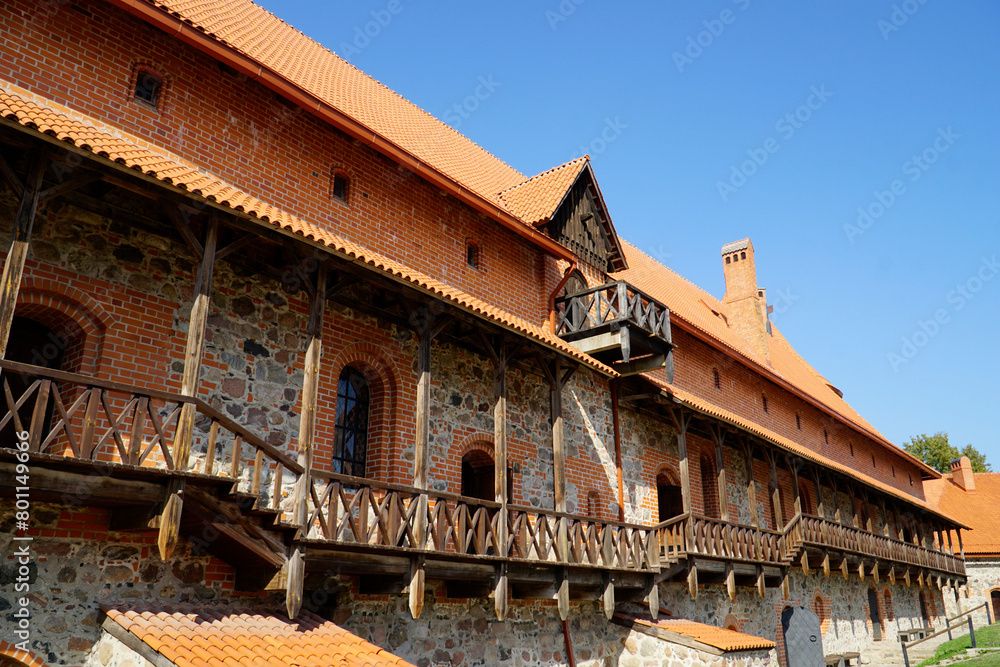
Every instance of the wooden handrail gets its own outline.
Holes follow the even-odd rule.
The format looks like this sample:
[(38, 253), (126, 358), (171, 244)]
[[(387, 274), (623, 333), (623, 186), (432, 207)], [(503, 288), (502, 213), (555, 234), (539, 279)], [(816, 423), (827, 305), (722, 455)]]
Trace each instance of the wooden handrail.
[(947, 618), (947, 623), (951, 624), (950, 623), (955, 620), (971, 614), (979, 609), (987, 606), (988, 602), (984, 602), (979, 605), (973, 608), (959, 614), (953, 617)]
[(952, 625), (951, 621), (961, 617), (972, 613), (982, 607), (985, 607), (987, 603), (984, 603), (947, 621), (945, 628), (923, 638), (909, 642), (901, 642), (907, 650), (919, 644), (946, 633), (966, 624), (964, 623), (959, 623)]

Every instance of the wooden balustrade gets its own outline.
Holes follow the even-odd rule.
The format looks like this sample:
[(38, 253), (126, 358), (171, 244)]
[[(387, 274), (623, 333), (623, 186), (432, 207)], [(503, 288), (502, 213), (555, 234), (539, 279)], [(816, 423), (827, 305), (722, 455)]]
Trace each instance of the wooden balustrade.
[[(661, 558), (667, 562), (675, 562), (685, 556), (701, 556), (720, 560), (770, 564), (778, 566), (786, 565), (783, 559), (783, 533), (697, 515), (680, 515), (658, 525)], [(691, 538), (689, 543), (686, 536), (689, 522)]]
[[(155, 468), (178, 473), (193, 473), (232, 478), (240, 491), (261, 496), (261, 507), (280, 510), (285, 491), (304, 470), (297, 462), (201, 400), (154, 389), (143, 388), (2, 360), (0, 380), (6, 409), (0, 419), (0, 446), (12, 446), (15, 432), (28, 431), (29, 453), (45, 456), (57, 455), (75, 459), (140, 468)], [(182, 470), (174, 461), (171, 453), (181, 407), (186, 403), (195, 406), (194, 454), (189, 465)], [(24, 389), (15, 397), (11, 388), (12, 376), (18, 376)]]
[[(314, 509), (308, 519), (309, 537), (335, 543), (352, 543), (380, 549), (412, 549), (464, 557), (483, 557), (654, 573), (659, 567), (659, 551), (654, 528), (617, 522), (600, 522), (589, 518), (534, 508), (508, 505), (505, 514), (499, 504), (442, 492), (428, 492), (427, 544), (416, 545), (417, 499), (421, 493), (420, 489), (359, 478), (314, 471), (311, 495)], [(501, 520), (507, 521), (507, 544), (498, 544), (498, 527)], [(559, 535), (564, 531), (567, 537), (563, 547)]]
[(594, 329), (600, 329), (606, 325), (632, 324), (649, 334), (668, 342), (671, 340), (668, 307), (624, 281), (615, 281), (556, 299), (556, 333), (569, 339), (581, 336)]
[(965, 575), (964, 561), (952, 554), (901, 541), (884, 535), (873, 533), (851, 526), (844, 525), (826, 518), (802, 514), (798, 514), (788, 524), (786, 531), (789, 558), (793, 558), (804, 547), (831, 548), (840, 551), (874, 558), (886, 562), (930, 569), (951, 574)]

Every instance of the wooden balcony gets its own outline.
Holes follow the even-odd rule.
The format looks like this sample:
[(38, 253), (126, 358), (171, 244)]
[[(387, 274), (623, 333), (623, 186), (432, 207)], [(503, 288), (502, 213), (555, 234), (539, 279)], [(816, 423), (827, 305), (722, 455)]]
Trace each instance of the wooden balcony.
[(921, 546), (839, 523), (826, 518), (798, 513), (785, 528), (787, 561), (791, 564), (820, 569), (827, 573), (838, 567), (845, 573), (852, 571), (866, 572), (874, 577), (903, 578), (909, 584), (912, 570), (921, 583), (932, 577), (940, 582), (953, 579), (965, 580), (964, 559), (946, 551)]
[(672, 348), (669, 309), (663, 304), (624, 281), (615, 281), (556, 299), (556, 334), (578, 348), (613, 366), (625, 375), (666, 367), (672, 377)]
[[(17, 433), (26, 431), (34, 501), (64, 502), (69, 495), (111, 509), (112, 530), (158, 531), (168, 519), (164, 499), (181, 483), (185, 497), (178, 534), (237, 568), (237, 587), (253, 590), (272, 585), (298, 552), (308, 581), (318, 582), (329, 573), (360, 575), (364, 591), (386, 593), (407, 591), (417, 563), (427, 577), (447, 581), (450, 597), (496, 596), (501, 580), (512, 597), (603, 600), (609, 614), (616, 598), (656, 602), (656, 582), (686, 580), (694, 596), (700, 583), (723, 583), (734, 596), (736, 586), (779, 586), (790, 567), (857, 569), (874, 576), (917, 578), (919, 583), (965, 579), (962, 558), (800, 513), (780, 532), (687, 513), (654, 526), (602, 520), (536, 508), (489, 502), (438, 491), (305, 469), (294, 459), (198, 399), (10, 362), (0, 362), (5, 409), (0, 418), (0, 470), (14, 470)], [(173, 452), (183, 411), (193, 411), (192, 457), (186, 467), (177, 466)], [(11, 388), (14, 375), (24, 379), (17, 394)], [(295, 506), (295, 497), (305, 497), (304, 506)]]

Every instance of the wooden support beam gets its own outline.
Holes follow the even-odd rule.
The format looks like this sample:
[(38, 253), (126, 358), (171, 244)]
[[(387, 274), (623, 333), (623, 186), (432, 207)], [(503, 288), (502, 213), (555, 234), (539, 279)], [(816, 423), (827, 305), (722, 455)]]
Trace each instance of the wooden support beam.
[[(508, 552), (507, 491), (507, 429), (508, 425), (506, 372), (513, 353), (503, 336), (493, 340), (483, 336), (486, 349), (493, 362), (494, 376), (493, 408), (494, 424), (495, 501), (500, 504), (499, 516), (496, 523), (495, 536), (498, 555), (505, 558)], [(506, 564), (498, 566), (494, 592), (495, 608), (498, 620), (504, 620), (507, 612), (508, 598), (508, 581)]]
[(424, 556), (419, 556), (411, 559), (409, 576), (408, 597), (408, 603), (411, 615), (415, 619), (420, 617), (424, 605), (425, 583), (425, 560)]
[(764, 570), (762, 566), (757, 566), (757, 573), (756, 586), (758, 594), (761, 599), (764, 599), (766, 594), (765, 587), (765, 579)]
[[(692, 514), (692, 494), (690, 474), (690, 464), (687, 443), (687, 431), (692, 419), (692, 415), (679, 409), (673, 409), (670, 413), (677, 433), (678, 445), (679, 470), (682, 496), (682, 505), (683, 513), (689, 518), (685, 522), (685, 544), (690, 548), (694, 545), (693, 522), (690, 518)], [(694, 582), (697, 587), (697, 575), (695, 571)], [(697, 590), (691, 597), (697, 598)], [(689, 584), (692, 577), (689, 576)]]
[(498, 620), (505, 621), (508, 605), (508, 585), (507, 564), (502, 564), (497, 567), (497, 575), (494, 590), (494, 598), (495, 610)]
[(787, 571), (784, 571), (782, 578), (781, 586), (782, 596), (783, 600), (790, 600), (790, 588), (789, 575)]
[[(316, 287), (313, 293), (306, 333), (308, 338), (305, 357), (305, 364), (299, 424), (298, 447), (298, 462), (305, 470), (296, 480), (293, 503), (293, 523), (301, 527), (304, 533), (308, 533), (307, 520), (308, 501), (312, 487), (311, 472), (313, 464), (320, 364), (321, 366), (323, 320), (326, 304), (327, 264), (321, 261), (317, 266)], [(293, 546), (289, 557), (286, 596), (286, 610), (290, 619), (295, 619), (301, 608), (304, 582), (304, 549), (300, 546)]]
[(825, 578), (830, 578), (831, 571), (830, 556), (828, 551), (824, 551), (822, 563), (822, 567)]
[(646, 584), (647, 590), (645, 598), (651, 616), (654, 621), (656, 620), (658, 616), (660, 603), (659, 600), (659, 589), (654, 576), (651, 575), (647, 577), (647, 582)]
[(691, 599), (696, 600), (698, 597), (698, 570), (697, 565), (694, 561), (694, 559), (689, 559), (689, 570), (687, 580), (688, 588)]
[(754, 459), (752, 446), (744, 441), (744, 450), (747, 469), (747, 491), (748, 503), (751, 516), (751, 526), (755, 528), (759, 528), (759, 521), (757, 505), (756, 482), (753, 467)]
[(777, 476), (775, 456), (774, 452), (768, 451), (766, 455), (769, 463), (769, 473), (770, 491), (773, 515), (775, 524), (774, 529), (780, 531), (784, 526), (783, 510), (782, 509)]
[[(215, 249), (218, 238), (218, 220), (213, 216), (206, 221), (205, 241), (194, 288), (194, 297), (188, 329), (181, 389), (181, 395), (195, 397), (198, 392), (207, 320), (209, 312)], [(169, 560), (178, 539), (180, 519), (183, 506), (184, 481), (172, 480), (170, 492), (165, 505), (157, 542), (161, 560)], [(173, 460), (176, 471), (187, 471), (194, 429), (195, 404), (186, 402), (181, 409), (173, 444)]]
[(560, 568), (557, 572), (558, 581), (557, 598), (557, 607), (561, 620), (567, 620), (569, 616), (569, 592), (570, 587), (569, 580), (569, 574), (567, 568)]
[(859, 562), (857, 573), (858, 572), (859, 580), (864, 581), (865, 577), (865, 571), (864, 562), (863, 560)]
[[(49, 158), (40, 151), (34, 151), (30, 157), (26, 182), (22, 185), (20, 202), (14, 220), (12, 237), (0, 279), (0, 359), (4, 359), (13, 318), (39, 199), (43, 177)], [(7, 178), (16, 178), (11, 171)]]
[(99, 172), (94, 171), (82, 174), (72, 179), (67, 180), (52, 186), (44, 190), (39, 193), (39, 204), (44, 203), (53, 198), (73, 191), (89, 183), (100, 180), (101, 176)]
[(603, 611), (607, 619), (611, 620), (615, 611), (615, 589), (613, 575), (609, 572), (604, 573), (604, 582), (602, 596)]
[(0, 156), (0, 173), (17, 198), (22, 198), (24, 193), (24, 185), (1, 153)]
[(723, 447), (725, 438), (725, 430), (714, 424), (709, 426), (715, 447), (715, 456), (717, 476), (717, 492), (719, 505), (720, 519), (723, 521), (729, 521), (729, 509), (727, 479), (725, 465), (725, 459)]
[(845, 581), (849, 579), (849, 572), (847, 558), (843, 557), (841, 561), (840, 570), (841, 568), (842, 575)]
[(808, 576), (810, 573), (808, 558), (808, 554), (806, 550), (803, 550), (801, 556), (800, 561), (803, 572), (804, 575)]
[(911, 587), (911, 581), (909, 568), (907, 567), (904, 572), (904, 580), (907, 587)]
[(726, 574), (725, 581), (726, 589), (731, 601), (735, 601), (736, 593), (735, 573), (734, 571), (732, 562), (726, 562)]

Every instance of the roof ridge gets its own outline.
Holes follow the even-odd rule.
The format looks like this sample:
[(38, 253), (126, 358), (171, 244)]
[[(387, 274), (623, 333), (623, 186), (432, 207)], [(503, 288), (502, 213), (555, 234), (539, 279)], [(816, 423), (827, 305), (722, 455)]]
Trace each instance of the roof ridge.
[[(282, 25), (286, 29), (300, 36), (323, 51), (328, 53), (361, 76), (367, 79), (419, 112), (466, 143), (472, 146), (525, 180), (527, 176), (504, 160), (432, 114), (387, 85), (361, 69), (319, 41), (311, 37), (252, 0), (235, 0), (254, 6)], [(273, 66), (242, 48), (233, 41), (207, 29), (201, 19), (196, 23), (193, 19), (170, 6), (162, 0), (144, 0), (150, 4), (160, 8), (181, 19), (192, 27), (217, 40), (263, 66), (273, 70)], [(306, 88), (309, 92), (335, 107), (340, 108), (337, 104), (319, 92)], [(285, 74), (279, 74), (284, 78), (292, 79)], [(304, 84), (296, 83), (295, 85), (305, 88)]]

